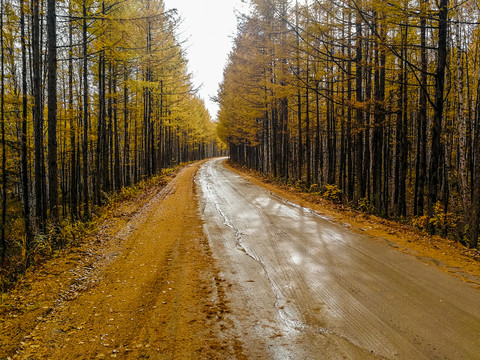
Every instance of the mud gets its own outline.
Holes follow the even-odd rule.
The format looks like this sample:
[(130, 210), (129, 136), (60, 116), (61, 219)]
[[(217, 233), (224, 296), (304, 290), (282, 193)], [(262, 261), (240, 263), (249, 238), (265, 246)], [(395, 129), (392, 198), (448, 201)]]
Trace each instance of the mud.
[(383, 359), (476, 359), (480, 353), (480, 321), (479, 292), (472, 286), (443, 272), (438, 269), (366, 236), (353, 232), (341, 224), (335, 223), (311, 210), (292, 203), (247, 181), (242, 177), (224, 167), (221, 159), (205, 163), (197, 177), (201, 195), (201, 207), (207, 233), (224, 278), (231, 284), (229, 295), (233, 320), (245, 344), (244, 348), (249, 358), (295, 359)]

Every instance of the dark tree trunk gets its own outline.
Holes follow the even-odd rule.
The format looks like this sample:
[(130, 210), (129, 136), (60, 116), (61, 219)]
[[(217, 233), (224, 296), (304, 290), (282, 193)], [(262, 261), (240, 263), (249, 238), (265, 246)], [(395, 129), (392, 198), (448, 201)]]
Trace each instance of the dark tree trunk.
[(480, 219), (480, 76), (479, 74), (477, 89), (477, 95), (475, 113), (474, 133), (473, 152), (474, 161), (472, 189), (472, 207), (469, 222), (469, 232), (468, 236), (469, 240), (469, 247), (475, 250), (478, 246), (479, 229)]
[(33, 111), (34, 133), (34, 161), (35, 175), (34, 179), (35, 197), (35, 213), (37, 229), (42, 233), (46, 233), (46, 221), (47, 217), (46, 194), (45, 168), (44, 159), (43, 136), (43, 110), (42, 87), (42, 75), (41, 71), (42, 67), (41, 46), (40, 11), (39, 4), (39, 0), (32, 0), (31, 4), (32, 20), (31, 30), (32, 34), (31, 47), (32, 45), (32, 68), (33, 82), (32, 86), (33, 90), (34, 106)]
[[(428, 198), (428, 213), (429, 217), (433, 217), (434, 206), (437, 201), (440, 170), (441, 139), (442, 123), (444, 108), (444, 99), (445, 73), (447, 61), (447, 45), (448, 15), (448, 0), (440, 0), (439, 6), (438, 29), (438, 59), (435, 77), (435, 102), (434, 117), (431, 131), (432, 135), (431, 146), (431, 153), (429, 171)], [(432, 234), (435, 230), (431, 224), (429, 229)]]
[[(77, 162), (77, 155), (76, 132), (77, 128), (73, 100), (74, 98), (73, 81), (73, 21), (72, 19), (69, 24), (69, 50), (70, 48), (68, 66), (68, 100), (69, 106), (68, 111), (70, 119), (70, 132), (71, 154), (71, 168), (70, 191), (70, 197), (71, 201), (70, 208), (70, 212), (72, 220), (76, 220), (78, 217), (78, 185)], [(72, 8), (72, 0), (70, 0), (69, 6), (71, 11)]]
[(131, 177), (130, 154), (130, 150), (129, 127), (129, 116), (128, 105), (129, 101), (128, 88), (128, 71), (125, 65), (124, 72), (124, 105), (123, 103), (124, 109), (124, 155), (125, 171), (124, 169), (125, 175), (125, 185), (130, 187), (131, 183)]
[(1, 262), (0, 266), (4, 268), (6, 259), (7, 248), (6, 233), (6, 221), (7, 199), (7, 180), (6, 157), (6, 147), (5, 118), (5, 82), (4, 59), (4, 33), (3, 29), (4, 23), (4, 2), (1, 0), (0, 5), (0, 30), (1, 34), (0, 41), (0, 66), (1, 70), (0, 99), (0, 113), (1, 129), (2, 151), (2, 208), (1, 223), (0, 242), (2, 247), (1, 252)]
[(363, 103), (363, 63), (362, 48), (363, 44), (362, 37), (362, 28), (361, 15), (357, 13), (356, 26), (356, 96), (357, 106), (356, 115), (357, 127), (355, 159), (356, 163), (356, 171), (355, 182), (356, 186), (355, 195), (355, 201), (365, 197), (364, 166), (364, 128), (364, 113), (361, 107)]
[(47, 25), (47, 33), (48, 55), (47, 63), (48, 69), (48, 148), (48, 176), (49, 204), (50, 218), (53, 224), (57, 224), (59, 220), (58, 199), (58, 164), (57, 149), (58, 145), (57, 140), (57, 59), (56, 36), (56, 17), (55, 0), (48, 0)]
[(320, 115), (319, 82), (317, 82), (315, 95), (316, 95), (316, 118), (315, 141), (315, 153), (314, 170), (314, 174), (315, 182), (320, 185), (319, 163), (321, 154), (320, 151)]
[(307, 56), (306, 81), (306, 114), (305, 118), (306, 132), (306, 163), (307, 167), (306, 172), (307, 170), (306, 185), (307, 189), (310, 189), (311, 183), (311, 152), (310, 129), (310, 93), (309, 89), (310, 83), (309, 79), (310, 73), (308, 55)]
[[(109, 175), (107, 161), (108, 163), (107, 145), (106, 132), (107, 134), (106, 125), (106, 102), (105, 104), (106, 96), (106, 87), (105, 83), (106, 78), (105, 69), (106, 71), (105, 62), (105, 50), (101, 49), (99, 53), (98, 64), (98, 111), (97, 134), (97, 141), (95, 165), (95, 187), (94, 194), (95, 204), (99, 206), (103, 201), (103, 193), (107, 190), (105, 186), (108, 182)], [(105, 10), (105, 4), (102, 2), (102, 13), (104, 16)]]
[[(374, 119), (374, 124), (372, 140), (372, 157), (372, 172), (373, 204), (378, 215), (383, 215), (382, 198), (383, 189), (382, 184), (383, 154), (383, 139), (385, 116), (384, 106), (385, 96), (385, 81), (386, 71), (385, 73), (386, 57), (385, 51), (382, 47), (380, 51), (378, 41), (375, 42), (375, 87), (374, 96), (375, 100)], [(380, 31), (381, 37), (383, 40), (384, 34), (383, 27)]]
[(84, 220), (88, 220), (90, 218), (89, 197), (89, 171), (88, 150), (88, 146), (89, 138), (88, 140), (89, 124), (89, 102), (88, 69), (88, 44), (87, 21), (87, 9), (86, 0), (83, 0), (83, 40), (82, 38), (83, 46), (83, 122), (83, 186), (84, 208)]
[(28, 94), (27, 71), (27, 52), (26, 45), (25, 22), (25, 7), (24, 0), (20, 0), (20, 26), (22, 62), (22, 121), (21, 144), (21, 178), (23, 201), (22, 207), (25, 224), (25, 243), (26, 265), (28, 267), (31, 261), (31, 248), (33, 235), (32, 233), (30, 209), (30, 196), (29, 185), (28, 162), (28, 142), (27, 138), (28, 124)]
[(297, 177), (301, 182), (302, 178), (303, 158), (303, 147), (302, 120), (302, 114), (301, 95), (300, 91), (298, 91), (297, 98), (297, 110), (298, 132), (298, 150), (297, 148), (298, 155), (297, 153), (298, 159), (298, 165), (297, 163), (298, 169)]
[(428, 0), (422, 0), (421, 23), (421, 66), (420, 83), (419, 106), (417, 133), (417, 150), (416, 173), (415, 192), (414, 211), (414, 215), (422, 216), (424, 212), (424, 197), (427, 161), (426, 155), (427, 139), (427, 84), (428, 61), (427, 56), (426, 41), (427, 37), (426, 30), (426, 5)]
[(117, 85), (117, 71), (114, 71), (113, 88), (113, 123), (114, 151), (115, 155), (114, 156), (114, 176), (115, 190), (119, 190), (122, 188), (123, 184), (121, 172), (120, 155), (120, 145), (118, 123), (118, 108)]

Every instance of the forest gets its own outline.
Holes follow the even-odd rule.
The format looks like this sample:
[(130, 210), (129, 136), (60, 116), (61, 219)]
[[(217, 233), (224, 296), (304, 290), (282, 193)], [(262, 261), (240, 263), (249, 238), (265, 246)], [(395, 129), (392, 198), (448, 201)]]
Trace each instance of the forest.
[(188, 71), (183, 41), (177, 35), (180, 18), (175, 10), (165, 10), (162, 0), (63, 0), (0, 0), (0, 59), (1, 75), (0, 114), (1, 162), (0, 277), (3, 283), (12, 275), (34, 263), (36, 254), (47, 250), (51, 252), (64, 245), (66, 232), (72, 232), (76, 224), (87, 224), (112, 194), (153, 176), (174, 165), (216, 155), (218, 148), (216, 130), (202, 99), (197, 96)]
[(416, 226), (429, 233), (449, 236), (472, 248), (478, 248), (480, 205), (480, 2), (476, 0), (391, 0), (315, 0), (311, 1), (253, 0), (251, 14), (240, 17), (236, 38), (217, 98), (221, 106), (218, 131), (223, 141), (229, 144), (231, 159), (237, 164), (251, 168), (278, 180), (381, 217), (394, 219)]

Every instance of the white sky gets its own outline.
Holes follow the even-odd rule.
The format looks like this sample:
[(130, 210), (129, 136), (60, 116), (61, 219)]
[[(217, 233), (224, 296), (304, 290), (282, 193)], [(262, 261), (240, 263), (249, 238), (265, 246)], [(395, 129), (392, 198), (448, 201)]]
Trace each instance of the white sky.
[(246, 8), (245, 1), (239, 0), (164, 0), (166, 9), (176, 8), (183, 21), (180, 33), (180, 40), (188, 40), (184, 46), (189, 62), (189, 71), (194, 75), (193, 80), (196, 87), (202, 85), (198, 95), (205, 100), (206, 106), (214, 120), (217, 116), (218, 105), (210, 100), (210, 96), (216, 96), (219, 84), (223, 78), (223, 70), (232, 46), (233, 38), (236, 32), (236, 18), (234, 10), (241, 10)]

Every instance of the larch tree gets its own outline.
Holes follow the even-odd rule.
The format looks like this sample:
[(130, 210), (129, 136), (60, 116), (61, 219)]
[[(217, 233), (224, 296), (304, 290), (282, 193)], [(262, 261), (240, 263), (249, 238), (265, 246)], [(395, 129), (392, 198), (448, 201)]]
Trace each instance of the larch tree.
[(476, 145), (478, 75), (478, 9), (473, 1), (441, 1), (437, 4), (423, 0), (397, 0), (386, 3), (378, 0), (356, 0), (301, 2), (261, 1), (251, 1), (251, 11), (239, 21), (238, 33), (218, 96), (220, 111), (218, 131), (222, 139), (229, 146), (231, 160), (293, 183), (307, 191), (318, 191), (363, 210), (387, 217), (402, 218), (423, 229), (454, 237), (475, 247), (478, 243), (478, 214), (464, 211), (474, 207), (477, 158)]
[(37, 259), (70, 242), (81, 232), (81, 221), (90, 221), (112, 193), (149, 177), (161, 174), (163, 170), (181, 163), (217, 155), (222, 147), (217, 141), (216, 127), (192, 84), (182, 44), (177, 34), (180, 21), (175, 11), (166, 10), (162, 0), (115, 1), (73, 0), (61, 4), (52, 0), (10, 0), (1, 2), (2, 58), (0, 126), (2, 169), (1, 195), (2, 211), (0, 249), (2, 257), (0, 287), (16, 276), (16, 272), (34, 263)]

